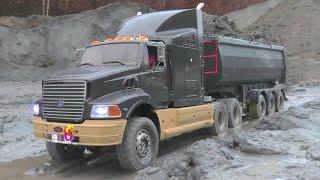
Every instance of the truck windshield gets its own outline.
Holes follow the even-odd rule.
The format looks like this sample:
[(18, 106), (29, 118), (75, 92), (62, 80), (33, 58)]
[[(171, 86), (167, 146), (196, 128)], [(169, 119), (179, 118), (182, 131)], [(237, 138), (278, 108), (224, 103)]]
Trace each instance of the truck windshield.
[(114, 64), (129, 65), (137, 65), (137, 64), (139, 57), (139, 51), (140, 45), (137, 43), (121, 43), (117, 44), (110, 44), (95, 46), (90, 47), (86, 49), (83, 55), (81, 60), (81, 64), (101, 65), (106, 64), (111, 64), (116, 63)]

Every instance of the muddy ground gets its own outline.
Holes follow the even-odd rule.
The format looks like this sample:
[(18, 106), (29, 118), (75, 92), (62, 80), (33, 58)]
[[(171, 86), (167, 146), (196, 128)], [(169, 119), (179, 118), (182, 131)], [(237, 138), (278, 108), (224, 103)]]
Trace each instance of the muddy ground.
[[(25, 125), (18, 121), (6, 122), (2, 129), (1, 139), (7, 139), (7, 141), (2, 141), (0, 147), (0, 179), (86, 179), (90, 178), (101, 179), (209, 179), (318, 179), (320, 170), (320, 85), (315, 83), (289, 87), (288, 100), (284, 111), (260, 120), (247, 120), (241, 128), (230, 130), (226, 136), (212, 137), (201, 131), (183, 135), (161, 143), (158, 158), (152, 167), (138, 172), (129, 172), (120, 169), (112, 155), (107, 153), (97, 157), (87, 154), (85, 158), (67, 163), (59, 163), (51, 161), (44, 151), (44, 144), (33, 139), (31, 129), (31, 114), (26, 111), (20, 111), (25, 119), (29, 119)], [(21, 89), (19, 97), (20, 101), (9, 103), (1, 101), (2, 105), (13, 106), (18, 110), (22, 110), (24, 105), (30, 105), (33, 99), (39, 96), (39, 90), (35, 89), (34, 93), (24, 94), (24, 87), (30, 88), (39, 86), (39, 83), (0, 83), (6, 87), (6, 92), (16, 89)], [(10, 143), (17, 143), (16, 149), (10, 149)], [(30, 157), (19, 159), (21, 153)], [(23, 143), (19, 144), (19, 139), (28, 139)], [(18, 113), (13, 113), (6, 118), (14, 117)], [(7, 163), (2, 162), (11, 160), (18, 159)], [(8, 112), (15, 108), (7, 108)], [(16, 138), (11, 142), (10, 137)]]

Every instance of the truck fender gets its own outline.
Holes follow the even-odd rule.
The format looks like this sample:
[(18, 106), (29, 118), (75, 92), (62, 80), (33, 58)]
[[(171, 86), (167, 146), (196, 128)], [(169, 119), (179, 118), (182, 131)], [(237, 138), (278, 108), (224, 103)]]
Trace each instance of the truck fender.
[(94, 100), (88, 103), (91, 105), (91, 106), (95, 104), (116, 105), (120, 107), (122, 113), (122, 117), (120, 118), (126, 119), (134, 109), (136, 107), (140, 105), (141, 104), (149, 104), (150, 102), (150, 97), (146, 92), (139, 88), (136, 88), (132, 89), (128, 89), (112, 93), (99, 98)]

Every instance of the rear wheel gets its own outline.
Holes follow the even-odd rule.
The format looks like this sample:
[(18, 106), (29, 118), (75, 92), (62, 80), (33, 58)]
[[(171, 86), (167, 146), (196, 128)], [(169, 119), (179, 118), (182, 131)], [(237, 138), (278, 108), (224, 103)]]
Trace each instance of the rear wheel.
[(117, 158), (120, 164), (124, 169), (133, 170), (138, 170), (146, 168), (152, 164), (155, 159), (157, 155), (158, 149), (159, 138), (157, 130), (154, 124), (150, 119), (142, 117), (136, 117), (129, 119), (124, 133), (123, 140), (121, 144), (117, 146), (116, 150)]
[(239, 101), (235, 98), (224, 99), (223, 101), (225, 104), (227, 108), (228, 122), (228, 127), (231, 128), (235, 128), (241, 126), (242, 122), (242, 112), (241, 107)]
[(208, 128), (210, 134), (217, 135), (225, 134), (227, 132), (228, 126), (228, 114), (226, 105), (222, 102), (218, 102), (216, 103), (215, 103), (213, 116), (214, 120), (214, 123), (212, 127)]
[(281, 91), (280, 90), (277, 100), (276, 107), (276, 111), (279, 112), (283, 110), (284, 108), (284, 100), (285, 102), (284, 97), (284, 93)]
[(269, 102), (268, 100), (269, 104), (268, 102), (267, 114), (270, 115), (275, 113), (276, 103), (276, 98), (274, 94), (275, 93), (271, 93), (269, 96)]
[(250, 104), (249, 109), (249, 114), (251, 118), (261, 118), (265, 117), (267, 109), (267, 104), (265, 98), (261, 93), (258, 98), (258, 103), (256, 104)]
[(66, 161), (78, 158), (82, 156), (84, 151), (84, 148), (80, 146), (67, 145), (63, 144), (48, 142), (46, 142), (46, 147), (50, 157), (55, 160), (64, 162), (65, 161)]

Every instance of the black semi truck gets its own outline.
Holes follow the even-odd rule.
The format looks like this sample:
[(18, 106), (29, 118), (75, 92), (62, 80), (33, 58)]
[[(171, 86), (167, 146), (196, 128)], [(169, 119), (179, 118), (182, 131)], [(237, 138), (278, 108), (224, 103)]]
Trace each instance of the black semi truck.
[(86, 47), (78, 67), (55, 74), (42, 82), (42, 98), (34, 104), (34, 115), (33, 124), (35, 137), (45, 140), (49, 155), (54, 159), (63, 161), (81, 156), (86, 148), (94, 153), (101, 149), (108, 148), (114, 149), (118, 160), (122, 167), (131, 170), (139, 170), (147, 167), (156, 159), (159, 141), (202, 128), (215, 135), (225, 134), (228, 128), (234, 128), (241, 126), (242, 116), (249, 116), (253, 118), (260, 118), (278, 111), (284, 108), (286, 78), (285, 51), (282, 46), (268, 45), (231, 38), (217, 36), (212, 39), (203, 39), (202, 3), (196, 9), (174, 10), (141, 14), (126, 20), (122, 25), (115, 38), (109, 38), (102, 42), (95, 41), (90, 46)]

